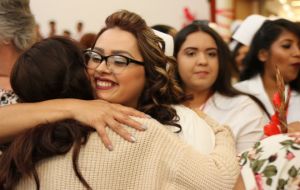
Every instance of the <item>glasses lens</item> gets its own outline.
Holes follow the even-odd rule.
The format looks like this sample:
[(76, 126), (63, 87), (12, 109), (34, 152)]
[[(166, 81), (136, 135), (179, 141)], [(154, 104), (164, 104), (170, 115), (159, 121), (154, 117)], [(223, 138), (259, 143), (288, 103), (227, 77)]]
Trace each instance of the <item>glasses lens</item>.
[(108, 64), (110, 69), (115, 73), (120, 73), (126, 68), (128, 64), (128, 60), (124, 57), (122, 56), (114, 55), (109, 57), (108, 58)]
[(102, 57), (98, 54), (94, 52), (90, 51), (86, 51), (88, 52), (85, 52), (84, 56), (85, 58), (85, 62), (87, 67), (92, 69), (97, 68), (97, 67), (102, 61)]

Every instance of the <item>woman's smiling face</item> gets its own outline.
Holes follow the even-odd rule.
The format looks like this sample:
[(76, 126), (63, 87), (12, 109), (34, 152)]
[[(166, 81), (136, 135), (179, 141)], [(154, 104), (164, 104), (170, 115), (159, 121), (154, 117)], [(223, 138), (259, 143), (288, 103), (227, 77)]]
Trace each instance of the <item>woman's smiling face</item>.
[[(94, 87), (96, 97), (113, 103), (118, 103), (127, 106), (133, 107), (137, 107), (138, 101), (143, 90), (145, 85), (145, 71), (144, 66), (133, 63), (129, 63), (124, 70), (120, 73), (116, 73), (111, 69), (108, 68), (105, 62), (107, 61), (102, 61), (100, 65), (95, 69), (88, 69), (89, 76), (91, 77), (92, 86)], [(139, 50), (136, 37), (131, 33), (116, 27), (105, 30), (99, 37), (96, 42), (95, 46), (93, 50), (100, 54), (104, 56), (115, 55), (121, 55), (138, 61), (143, 62), (143, 58)]]

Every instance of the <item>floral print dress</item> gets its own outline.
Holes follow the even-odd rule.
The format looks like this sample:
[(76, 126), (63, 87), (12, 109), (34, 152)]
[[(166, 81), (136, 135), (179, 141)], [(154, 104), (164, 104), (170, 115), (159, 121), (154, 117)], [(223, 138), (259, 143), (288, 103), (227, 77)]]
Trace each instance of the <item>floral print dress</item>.
[[(11, 90), (4, 90), (0, 88), (0, 107), (3, 106), (17, 103), (19, 99), (15, 93)], [(2, 154), (1, 150), (3, 150), (8, 146), (5, 144), (0, 144), (0, 155)]]
[(276, 135), (266, 138), (261, 141), (256, 143), (253, 149), (249, 151), (244, 152), (241, 156), (240, 163), (242, 167), (241, 172), (245, 186), (247, 190), (286, 190), (284, 189), (293, 190), (300, 190), (300, 144), (296, 143), (294, 138), (283, 134), (279, 134), (281, 135)]
[(0, 89), (0, 107), (3, 106), (17, 103), (18, 102), (18, 98), (16, 94), (12, 91), (10, 90), (6, 90)]

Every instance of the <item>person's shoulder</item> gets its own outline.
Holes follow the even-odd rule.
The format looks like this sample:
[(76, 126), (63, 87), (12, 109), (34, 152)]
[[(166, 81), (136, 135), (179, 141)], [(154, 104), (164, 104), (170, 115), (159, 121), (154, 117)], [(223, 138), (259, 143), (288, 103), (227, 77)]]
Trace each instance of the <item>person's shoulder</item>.
[(231, 110), (228, 112), (233, 113), (239, 114), (241, 115), (248, 114), (252, 112), (255, 112), (255, 114), (259, 114), (259, 115), (263, 114), (260, 108), (255, 101), (248, 96), (243, 94), (230, 97), (225, 96), (218, 93), (215, 97), (215, 101), (216, 107), (222, 110)]
[(241, 91), (247, 92), (253, 90), (253, 88), (255, 89), (261, 85), (258, 84), (261, 84), (261, 79), (260, 75), (257, 75), (247, 80), (241, 81), (237, 83), (236, 83), (232, 86), (235, 86), (233, 87)]
[(252, 81), (246, 80), (245, 81), (241, 81), (234, 84), (233, 86), (238, 89), (247, 87), (248, 85), (249, 87), (249, 83)]
[[(200, 114), (195, 111), (195, 110), (188, 107), (184, 105), (172, 105), (172, 106), (176, 111), (177, 114), (179, 118), (178, 124), (186, 126), (187, 125), (199, 125), (201, 122), (203, 125), (206, 124), (205, 120), (204, 120), (202, 115), (198, 115)], [(204, 114), (203, 112), (202, 114)]]
[(194, 110), (193, 110), (186, 106), (181, 104), (177, 105), (172, 105), (172, 107), (176, 110), (177, 114), (179, 117), (184, 115), (188, 115), (192, 113), (195, 113)]
[(213, 99), (216, 103), (217, 105), (225, 108), (232, 107), (236, 107), (242, 104), (249, 102), (250, 98), (246, 95), (240, 94), (242, 95), (231, 96), (233, 97), (226, 96), (219, 93), (215, 93)]

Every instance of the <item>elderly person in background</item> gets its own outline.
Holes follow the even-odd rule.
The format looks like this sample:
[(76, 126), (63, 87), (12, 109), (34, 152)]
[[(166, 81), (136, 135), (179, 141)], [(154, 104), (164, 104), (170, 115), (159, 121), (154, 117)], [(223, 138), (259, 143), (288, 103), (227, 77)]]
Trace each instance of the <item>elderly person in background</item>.
[(14, 63), (20, 54), (26, 49), (30, 47), (35, 40), (35, 22), (34, 17), (31, 12), (29, 6), (29, 0), (1, 0), (0, 3), (0, 105), (8, 104), (15, 101), (15, 97), (11, 91), (9, 91), (11, 88), (9, 79), (10, 77), (11, 68), (13, 67)]

